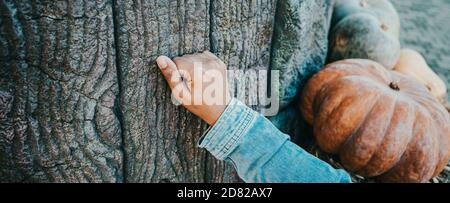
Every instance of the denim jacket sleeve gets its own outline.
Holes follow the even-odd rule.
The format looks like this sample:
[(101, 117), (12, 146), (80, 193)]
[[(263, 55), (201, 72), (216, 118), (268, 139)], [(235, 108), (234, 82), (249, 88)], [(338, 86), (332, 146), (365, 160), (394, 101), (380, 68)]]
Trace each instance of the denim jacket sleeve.
[(351, 180), (348, 174), (342, 170), (336, 170), (326, 163), (308, 153), (301, 148), (290, 141), (289, 137), (281, 132), (267, 119), (258, 113), (246, 106), (234, 98), (230, 104), (214, 126), (200, 139), (199, 146), (206, 149), (219, 160), (224, 160), (232, 163), (236, 169), (238, 174), (245, 182), (268, 183), (349, 183)]

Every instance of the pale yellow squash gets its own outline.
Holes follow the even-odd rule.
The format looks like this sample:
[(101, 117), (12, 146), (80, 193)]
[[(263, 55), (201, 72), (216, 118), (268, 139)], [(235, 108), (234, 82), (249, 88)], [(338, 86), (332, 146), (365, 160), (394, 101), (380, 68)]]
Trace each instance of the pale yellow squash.
[(446, 103), (446, 96), (447, 88), (445, 84), (441, 78), (429, 67), (426, 61), (422, 55), (416, 51), (411, 49), (403, 49), (398, 62), (394, 68), (394, 71), (401, 73), (405, 75), (411, 76), (418, 80), (421, 83), (426, 86), (433, 96), (434, 96), (442, 103)]

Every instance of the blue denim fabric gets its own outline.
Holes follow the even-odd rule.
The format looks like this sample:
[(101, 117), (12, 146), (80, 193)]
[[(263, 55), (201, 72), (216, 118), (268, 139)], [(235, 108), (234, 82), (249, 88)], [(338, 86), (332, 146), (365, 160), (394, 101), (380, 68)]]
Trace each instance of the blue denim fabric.
[(207, 149), (210, 153), (218, 159), (227, 161), (232, 163), (236, 169), (238, 174), (245, 182), (256, 183), (350, 183), (351, 179), (345, 171), (341, 170), (336, 170), (326, 163), (308, 153), (298, 146), (290, 141), (289, 136), (281, 132), (267, 119), (260, 114), (252, 110), (236, 99), (233, 99), (218, 121), (202, 138), (199, 142), (199, 147)]

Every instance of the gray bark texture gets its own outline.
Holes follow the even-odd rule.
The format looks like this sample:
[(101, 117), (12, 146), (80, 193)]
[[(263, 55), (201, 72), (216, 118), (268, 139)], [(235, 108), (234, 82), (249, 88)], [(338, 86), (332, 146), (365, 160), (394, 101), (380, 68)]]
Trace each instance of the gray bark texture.
[[(236, 182), (240, 181), (231, 165), (217, 160), (204, 150), (197, 148), (197, 142), (209, 126), (182, 108), (172, 104), (169, 89), (155, 64), (156, 57), (160, 55), (176, 56), (208, 50), (216, 54), (233, 70), (280, 70), (280, 105), (289, 112), (295, 111), (295, 98), (306, 79), (322, 67), (327, 53), (327, 37), (331, 0), (227, 0), (102, 0), (94, 1), (82, 0), (66, 1), (0, 0), (0, 182)], [(271, 119), (282, 129), (288, 132), (296, 122), (288, 122), (293, 113), (282, 113)], [(245, 95), (252, 98), (258, 95)]]

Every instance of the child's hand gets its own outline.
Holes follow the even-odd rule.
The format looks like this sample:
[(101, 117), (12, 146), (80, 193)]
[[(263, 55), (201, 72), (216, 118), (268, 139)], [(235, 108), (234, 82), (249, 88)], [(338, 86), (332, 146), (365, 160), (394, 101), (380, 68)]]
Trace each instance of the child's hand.
[(191, 112), (201, 118), (211, 126), (215, 124), (231, 100), (227, 84), (226, 71), (226, 65), (212, 53), (206, 51), (199, 54), (187, 55), (175, 58), (173, 61), (164, 55), (157, 58), (157, 63), (168, 83), (176, 100)]

